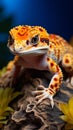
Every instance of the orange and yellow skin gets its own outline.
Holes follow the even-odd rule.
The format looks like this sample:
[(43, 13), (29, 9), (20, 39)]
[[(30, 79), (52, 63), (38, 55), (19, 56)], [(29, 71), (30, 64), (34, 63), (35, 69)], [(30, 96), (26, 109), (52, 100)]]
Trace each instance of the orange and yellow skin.
[(7, 69), (10, 70), (14, 69), (14, 70), (12, 74), (13, 77), (18, 76), (18, 74), (21, 70), (21, 68), (31, 68), (41, 70), (46, 70), (50, 71), (53, 75), (53, 76), (47, 89), (43, 86), (41, 85), (38, 87), (43, 88), (39, 90), (32, 92), (36, 95), (36, 99), (38, 99), (38, 103), (40, 103), (43, 99), (48, 98), (49, 98), (51, 102), (51, 104), (52, 108), (54, 104), (53, 97), (59, 89), (63, 79), (63, 74), (60, 67), (59, 68), (59, 63), (61, 64), (64, 69), (68, 72), (72, 72), (73, 70), (73, 57), (72, 52), (73, 54), (73, 48), (69, 45), (67, 41), (66, 41), (61, 37), (57, 35), (52, 34), (48, 34), (48, 33), (43, 27), (37, 26), (17, 26), (10, 30), (9, 35), (10, 33), (10, 37), (8, 41), (8, 46), (10, 50), (15, 56), (14, 60), (9, 63)]

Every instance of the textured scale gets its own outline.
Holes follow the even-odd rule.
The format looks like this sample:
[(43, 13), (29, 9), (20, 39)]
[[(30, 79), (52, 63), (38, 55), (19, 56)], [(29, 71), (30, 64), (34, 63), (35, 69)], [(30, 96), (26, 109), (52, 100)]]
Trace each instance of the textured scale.
[(69, 73), (73, 71), (73, 57), (72, 52), (73, 54), (73, 49), (68, 43), (68, 42), (61, 37), (57, 35), (52, 34), (48, 34), (48, 33), (43, 27), (37, 26), (18, 26), (13, 28), (9, 31), (9, 35), (8, 46), (11, 52), (15, 55), (16, 55), (13, 61), (10, 62), (7, 67), (8, 70), (12, 71), (12, 77), (18, 76), (19, 72), (23, 69), (21, 68), (31, 68), (41, 70), (45, 70), (50, 71), (53, 75), (53, 76), (49, 84), (48, 88), (45, 88), (45, 87), (41, 85), (38, 87), (41, 89), (33, 92), (36, 97), (34, 97), (38, 100), (37, 104), (38, 103), (42, 102), (43, 99), (48, 98), (49, 98), (51, 102), (51, 105), (53, 108), (54, 104), (53, 97), (59, 89), (63, 79), (63, 74), (60, 67), (59, 68), (59, 64), (60, 62), (62, 66), (65, 70), (65, 71), (69, 72)]

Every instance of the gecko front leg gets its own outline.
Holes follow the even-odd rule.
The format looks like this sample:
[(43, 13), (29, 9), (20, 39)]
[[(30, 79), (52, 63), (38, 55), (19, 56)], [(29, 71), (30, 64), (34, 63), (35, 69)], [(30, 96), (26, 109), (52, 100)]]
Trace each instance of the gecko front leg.
[(40, 88), (40, 90), (35, 91), (32, 93), (36, 95), (36, 99), (38, 100), (38, 103), (43, 102), (41, 101), (47, 98), (49, 98), (50, 99), (52, 108), (53, 108), (54, 104), (53, 97), (59, 89), (63, 79), (63, 75), (61, 70), (59, 66), (50, 58), (47, 58), (47, 60), (48, 70), (54, 74), (48, 87), (49, 88), (45, 88), (45, 87), (41, 85), (39, 86)]

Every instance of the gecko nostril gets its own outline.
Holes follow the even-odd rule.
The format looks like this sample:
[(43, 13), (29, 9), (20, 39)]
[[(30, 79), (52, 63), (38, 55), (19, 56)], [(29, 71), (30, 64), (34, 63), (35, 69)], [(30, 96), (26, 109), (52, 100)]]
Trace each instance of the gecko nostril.
[(20, 47), (20, 50), (22, 50), (22, 47)]

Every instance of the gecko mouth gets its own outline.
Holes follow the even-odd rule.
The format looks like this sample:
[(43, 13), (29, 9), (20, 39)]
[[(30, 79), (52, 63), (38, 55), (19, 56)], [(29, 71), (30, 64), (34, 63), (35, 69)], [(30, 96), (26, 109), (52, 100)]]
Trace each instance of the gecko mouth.
[(46, 47), (33, 48), (29, 50), (19, 51), (18, 51), (11, 49), (9, 50), (15, 55), (21, 55), (19, 56), (24, 55), (41, 55), (47, 53), (48, 49), (47, 45)]

